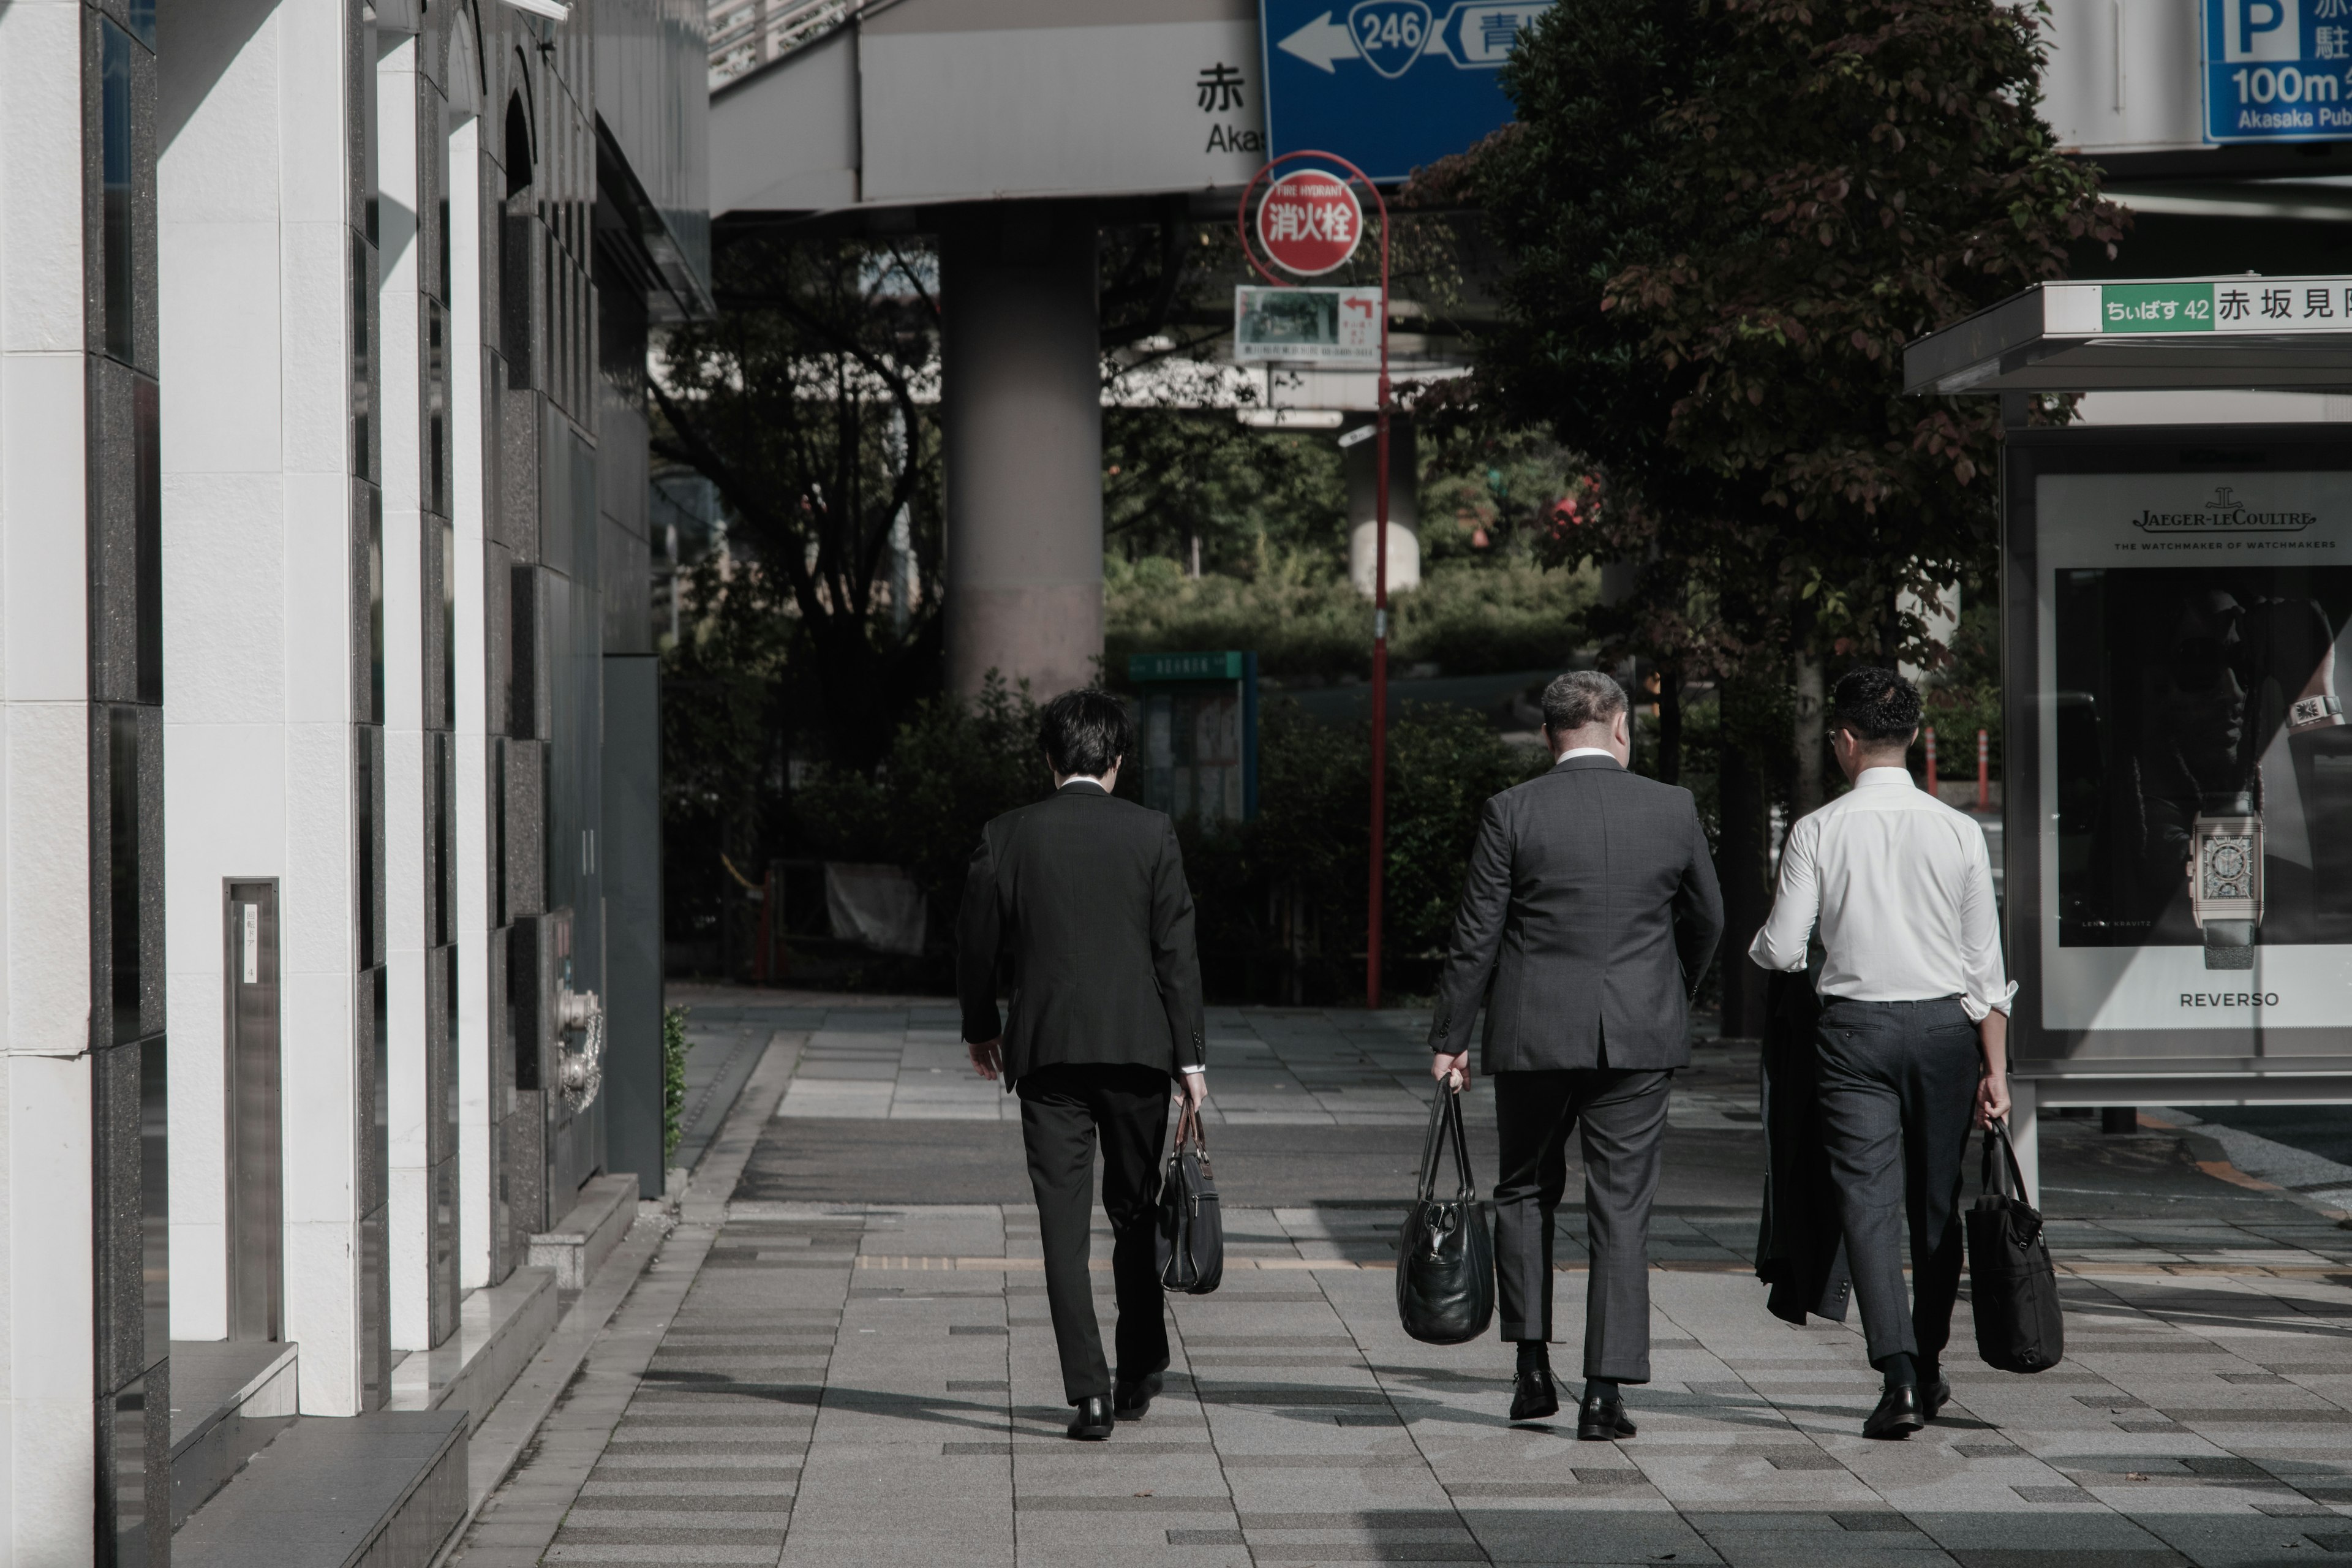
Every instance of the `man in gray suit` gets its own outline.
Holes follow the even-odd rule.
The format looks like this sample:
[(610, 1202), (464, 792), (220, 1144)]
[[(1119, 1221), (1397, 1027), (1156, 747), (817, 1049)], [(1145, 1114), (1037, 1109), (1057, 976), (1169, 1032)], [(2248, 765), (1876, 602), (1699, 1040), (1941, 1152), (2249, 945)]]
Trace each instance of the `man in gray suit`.
[(1558, 677), (1544, 691), (1545, 735), (1557, 761), (1551, 771), (1486, 803), (1432, 1023), (1433, 1075), (1466, 1087), (1471, 1025), (1486, 999), (1483, 1067), (1495, 1075), (1501, 1170), (1495, 1194), (1501, 1337), (1518, 1342), (1512, 1421), (1544, 1419), (1559, 1409), (1546, 1348), (1551, 1334), (1553, 1216), (1565, 1190), (1565, 1140), (1580, 1124), (1591, 1254), (1579, 1438), (1605, 1441), (1633, 1436), (1619, 1385), (1650, 1379), (1646, 1232), (1659, 1177), (1670, 1074), (1690, 1061), (1687, 1002), (1722, 933), (1718, 887), (1690, 792), (1628, 773), (1629, 718), (1625, 691), (1606, 674), (1583, 670)]

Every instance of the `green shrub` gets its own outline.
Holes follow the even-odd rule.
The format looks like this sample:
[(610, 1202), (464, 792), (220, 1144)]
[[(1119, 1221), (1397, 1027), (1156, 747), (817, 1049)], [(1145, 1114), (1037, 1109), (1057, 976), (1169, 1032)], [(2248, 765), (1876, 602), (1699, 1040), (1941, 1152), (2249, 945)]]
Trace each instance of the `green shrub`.
[[(1328, 561), (1302, 553), (1276, 552), (1262, 542), (1252, 574), (1187, 576), (1166, 556), (1106, 563), (1107, 663), (1115, 679), (1131, 652), (1234, 649), (1256, 651), (1264, 676), (1328, 679), (1369, 674), (1372, 607)], [(1546, 568), (1524, 557), (1433, 562), (1419, 588), (1392, 594), (1391, 658), (1398, 665), (1433, 661), (1447, 674), (1473, 674), (1563, 665), (1582, 638), (1584, 616), (1598, 593), (1593, 574)]]
[[(1328, 725), (1310, 720), (1293, 703), (1276, 699), (1261, 711), (1260, 816), (1237, 827), (1185, 834), (1188, 878), (1194, 891), (1202, 962), (1212, 994), (1221, 999), (1309, 1003), (1362, 998), (1370, 841), (1370, 724)], [(1499, 740), (1475, 716), (1456, 709), (1408, 703), (1390, 725), (1384, 871), (1383, 990), (1393, 997), (1430, 992), (1453, 924), (1469, 853), (1486, 799), (1541, 771), (1549, 757)]]
[(681, 1137), (681, 1121), (685, 1101), (685, 1060), (691, 1047), (685, 1030), (688, 1009), (680, 1005), (665, 1008), (662, 1027), (662, 1044), (664, 1076), (664, 1163), (675, 1153)]
[(794, 813), (812, 853), (823, 858), (894, 864), (906, 868), (929, 900), (931, 948), (949, 946), (968, 865), (987, 820), (1045, 796), (1052, 788), (1051, 775), (1038, 742), (1039, 711), (1025, 685), (1016, 689), (992, 675), (982, 693), (971, 700), (943, 697), (926, 701), (900, 726), (886, 758), (872, 776), (845, 768), (824, 767), (794, 793)]

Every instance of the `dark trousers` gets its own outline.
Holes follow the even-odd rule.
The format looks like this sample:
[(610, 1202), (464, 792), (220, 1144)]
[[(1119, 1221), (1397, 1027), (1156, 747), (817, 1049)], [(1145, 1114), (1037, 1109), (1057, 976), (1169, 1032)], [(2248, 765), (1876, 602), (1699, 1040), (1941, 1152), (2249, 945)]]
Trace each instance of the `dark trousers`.
[(1501, 1172), (1495, 1194), (1500, 1332), (1504, 1340), (1549, 1340), (1552, 1327), (1554, 1217), (1566, 1186), (1565, 1145), (1570, 1129), (1580, 1125), (1591, 1262), (1588, 1282), (1583, 1375), (1636, 1384), (1649, 1381), (1649, 1300), (1646, 1247), (1651, 1209), (1659, 1184), (1670, 1070), (1614, 1068), (1500, 1071), (1495, 1075)]
[(1039, 1215), (1048, 1300), (1069, 1404), (1113, 1393), (1095, 1309), (1089, 1271), (1090, 1226), (1097, 1142), (1103, 1154), (1102, 1200), (1113, 1237), (1112, 1269), (1118, 1309), (1116, 1344), (1119, 1376), (1129, 1381), (1166, 1369), (1171, 1358), (1156, 1256), (1156, 1212), (1160, 1160), (1171, 1104), (1171, 1075), (1156, 1068), (1129, 1065), (1069, 1064), (1042, 1068), (1016, 1080), (1028, 1166)]
[[(1826, 998), (1816, 1033), (1822, 1126), (1869, 1355), (1874, 1365), (1899, 1352), (1936, 1362), (1947, 1344), (1964, 1258), (1958, 1201), (1981, 1061), (1977, 1028), (1958, 1001), (1870, 1002)], [(1907, 1312), (1900, 1235), (1907, 1219), (1914, 1281)]]

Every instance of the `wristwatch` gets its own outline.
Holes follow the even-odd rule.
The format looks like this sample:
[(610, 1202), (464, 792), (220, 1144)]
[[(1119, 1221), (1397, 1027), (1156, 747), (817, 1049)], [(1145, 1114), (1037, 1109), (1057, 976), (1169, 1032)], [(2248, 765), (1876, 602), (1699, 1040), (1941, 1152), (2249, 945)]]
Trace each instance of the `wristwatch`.
[(2344, 726), (2347, 722), (2341, 700), (2331, 694), (2301, 697), (2289, 706), (2286, 729), (2290, 736), (2325, 728)]
[(2210, 970), (2252, 969), (2256, 932), (2263, 915), (2263, 827), (2250, 794), (2243, 792), (2217, 803), (2221, 809), (2200, 809), (2192, 826), (2191, 913), (2204, 938), (2205, 967)]

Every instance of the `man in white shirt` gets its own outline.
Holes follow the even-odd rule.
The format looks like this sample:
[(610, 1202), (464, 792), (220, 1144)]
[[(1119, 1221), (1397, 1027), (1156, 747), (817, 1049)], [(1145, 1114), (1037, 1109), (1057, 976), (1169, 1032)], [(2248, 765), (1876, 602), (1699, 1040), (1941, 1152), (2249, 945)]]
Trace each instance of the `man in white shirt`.
[[(1885, 1392), (1864, 1433), (1874, 1438), (1905, 1438), (1936, 1415), (1950, 1394), (1939, 1372), (1963, 1260), (1958, 1204), (1969, 1128), (2007, 1115), (2006, 1032), (2013, 985), (2005, 982), (1988, 850), (1979, 825), (1915, 786), (1904, 761), (1923, 715), (1918, 693), (1893, 671), (1865, 667), (1841, 679), (1832, 698), (1832, 749), (1853, 790), (1794, 824), (1783, 847), (1775, 906), (1748, 952), (1766, 970), (1801, 970), (1816, 924), (1826, 956), (1818, 984), (1823, 1005), (1817, 1038), (1822, 1121), (1870, 1359), (1885, 1376)], [(1907, 1216), (1916, 1287), (1907, 1314), (1899, 1231)]]

